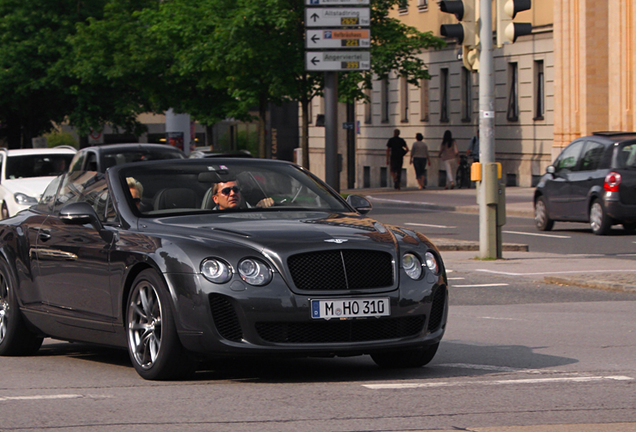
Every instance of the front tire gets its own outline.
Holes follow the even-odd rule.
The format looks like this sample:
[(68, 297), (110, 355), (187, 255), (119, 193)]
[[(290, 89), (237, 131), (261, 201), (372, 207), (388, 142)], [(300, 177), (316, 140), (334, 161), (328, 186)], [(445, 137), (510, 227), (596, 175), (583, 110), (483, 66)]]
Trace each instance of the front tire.
[(36, 353), (39, 349), (43, 341), (43, 339), (28, 330), (24, 322), (20, 312), (16, 292), (16, 284), (9, 270), (8, 264), (4, 261), (0, 259), (0, 355), (7, 356), (31, 355)]
[(594, 234), (599, 235), (604, 235), (608, 233), (610, 229), (612, 224), (612, 220), (607, 214), (600, 200), (596, 199), (593, 202), (590, 208), (590, 226)]
[(407, 350), (392, 352), (386, 352), (371, 354), (371, 357), (376, 364), (381, 367), (394, 369), (399, 368), (419, 368), (431, 362), (435, 355), (439, 347), (439, 343), (431, 345)]
[(546, 204), (544, 198), (540, 195), (535, 202), (535, 225), (539, 231), (549, 231), (553, 229), (554, 221), (549, 217)]
[(142, 378), (150, 380), (165, 380), (182, 378), (194, 371), (194, 363), (180, 343), (174, 321), (170, 298), (166, 284), (160, 276), (154, 271), (149, 269), (141, 272), (134, 281), (127, 305), (126, 318), (128, 349), (132, 363), (138, 373)]

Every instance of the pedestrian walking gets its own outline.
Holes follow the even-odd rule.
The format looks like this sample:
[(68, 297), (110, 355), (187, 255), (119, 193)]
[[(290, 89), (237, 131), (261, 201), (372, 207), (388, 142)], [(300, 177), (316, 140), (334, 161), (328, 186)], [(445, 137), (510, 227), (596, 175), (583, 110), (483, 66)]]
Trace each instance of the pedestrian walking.
[(416, 140), (413, 144), (411, 150), (410, 162), (414, 167), (419, 189), (425, 189), (427, 184), (427, 166), (431, 165), (427, 144), (423, 142), (423, 135), (420, 133), (416, 133)]
[(386, 162), (389, 166), (394, 183), (394, 188), (399, 191), (401, 187), (401, 175), (403, 163), (403, 158), (409, 151), (408, 147), (404, 139), (400, 137), (400, 129), (394, 129), (394, 136), (388, 140), (386, 147)]
[(448, 189), (450, 184), (450, 189), (454, 189), (455, 186), (452, 166), (451, 162), (457, 158), (458, 152), (456, 142), (450, 130), (446, 130), (443, 136), (443, 139), (440, 147), (439, 158), (443, 163), (446, 173), (446, 182), (445, 189)]
[(472, 158), (473, 162), (479, 162), (479, 153), (480, 149), (479, 144), (479, 130), (477, 130), (477, 132), (475, 136), (473, 136), (470, 142), (469, 146), (467, 150), (467, 156)]

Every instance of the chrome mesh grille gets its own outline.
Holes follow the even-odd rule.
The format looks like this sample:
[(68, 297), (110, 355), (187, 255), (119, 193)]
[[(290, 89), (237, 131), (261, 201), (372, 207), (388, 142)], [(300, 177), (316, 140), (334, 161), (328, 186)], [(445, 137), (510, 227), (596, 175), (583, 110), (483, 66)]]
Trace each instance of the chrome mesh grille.
[(302, 290), (347, 290), (371, 288), (382, 288), (392, 286), (394, 277), (393, 272), (393, 262), (391, 254), (385, 252), (364, 250), (334, 250), (305, 253), (294, 255), (288, 258), (288, 266), (295, 285)]

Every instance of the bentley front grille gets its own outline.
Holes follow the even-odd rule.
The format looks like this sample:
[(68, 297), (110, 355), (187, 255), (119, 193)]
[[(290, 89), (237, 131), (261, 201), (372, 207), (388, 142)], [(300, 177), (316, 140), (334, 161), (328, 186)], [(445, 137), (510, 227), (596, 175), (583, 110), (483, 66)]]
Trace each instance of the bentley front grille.
[(216, 294), (209, 295), (209, 301), (213, 318), (213, 321), (217, 330), (222, 337), (231, 341), (239, 341), (243, 339), (242, 330), (237, 315), (231, 303), (227, 297)]
[(288, 266), (295, 285), (302, 290), (347, 290), (391, 287), (394, 281), (393, 266), (393, 259), (391, 254), (385, 252), (364, 250), (334, 250), (305, 253), (294, 255), (288, 258)]
[(446, 297), (447, 289), (443, 286), (439, 286), (433, 295), (433, 299), (429, 321), (427, 329), (431, 333), (436, 331), (440, 328), (442, 321), (446, 303)]

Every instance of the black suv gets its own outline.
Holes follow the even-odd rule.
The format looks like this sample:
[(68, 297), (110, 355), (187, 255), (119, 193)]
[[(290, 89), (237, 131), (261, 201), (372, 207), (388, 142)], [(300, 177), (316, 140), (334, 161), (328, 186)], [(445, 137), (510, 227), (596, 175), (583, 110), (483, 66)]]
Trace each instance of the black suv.
[(153, 160), (174, 159), (185, 159), (186, 157), (183, 151), (175, 147), (164, 144), (132, 143), (127, 144), (112, 144), (88, 147), (80, 149), (71, 162), (69, 172), (80, 171), (89, 171), (104, 172), (112, 166), (124, 163)]
[(560, 154), (552, 165), (548, 166), (536, 189), (534, 197), (535, 220), (537, 228), (542, 231), (551, 230), (555, 221), (589, 222), (594, 234), (606, 235), (614, 224), (621, 224), (626, 231), (633, 233), (636, 229), (636, 132), (597, 132), (590, 136), (582, 137), (571, 142)]

